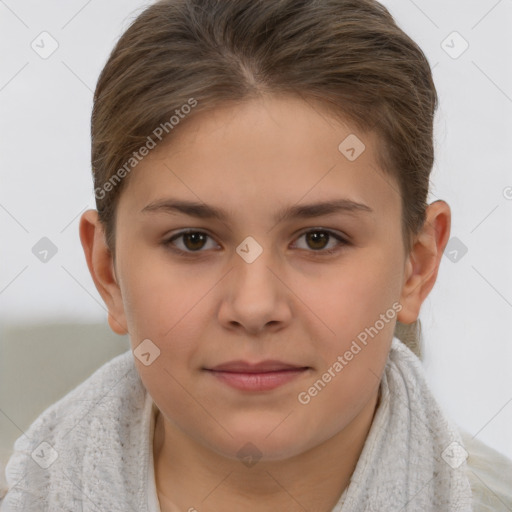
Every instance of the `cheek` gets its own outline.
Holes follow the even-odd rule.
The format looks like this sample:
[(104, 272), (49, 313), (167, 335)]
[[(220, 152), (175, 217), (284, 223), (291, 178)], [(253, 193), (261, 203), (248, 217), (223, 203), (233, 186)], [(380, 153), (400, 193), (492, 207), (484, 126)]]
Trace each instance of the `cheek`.
[[(188, 339), (187, 330), (197, 325), (198, 314), (204, 311), (205, 303), (204, 299), (215, 282), (214, 277), (208, 274), (199, 279), (193, 270), (184, 270), (183, 266), (166, 263), (164, 257), (157, 253), (157, 257), (148, 250), (146, 254), (132, 254), (124, 263), (123, 274), (125, 278), (123, 282), (122, 293), (130, 333), (164, 342), (168, 339), (172, 339), (174, 343)], [(174, 336), (178, 331), (182, 336)], [(179, 350), (179, 346), (174, 347)]]
[(311, 394), (306, 391), (305, 401), (311, 399), (311, 411), (317, 410), (319, 415), (323, 407), (335, 411), (347, 411), (354, 410), (374, 392), (385, 364), (393, 335), (398, 312), (401, 308), (398, 300), (400, 295), (396, 277), (396, 262), (393, 253), (386, 254), (382, 251), (368, 251), (345, 265), (341, 265), (330, 277), (323, 280), (323, 285), (318, 288), (315, 295), (310, 294), (311, 308), (316, 311), (324, 324), (330, 328), (318, 332), (325, 332), (317, 346), (321, 355), (322, 367), (318, 369), (320, 377), (326, 372), (325, 378), (311, 389)]
[(182, 265), (171, 264), (158, 254), (131, 252), (124, 264), (123, 298), (130, 335), (131, 345), (134, 350), (144, 340), (149, 339), (158, 347), (159, 353), (158, 358), (148, 367), (136, 361), (141, 379), (158, 406), (168, 411), (175, 411), (194, 410), (198, 406), (185, 390), (190, 388), (191, 376), (204, 360), (205, 347), (199, 342), (204, 339), (213, 314), (212, 305), (208, 298), (219, 278), (210, 270), (203, 271), (187, 269)]
[(134, 351), (143, 340), (149, 339), (158, 348), (158, 356), (147, 366), (135, 358), (138, 372), (144, 385), (159, 408), (173, 417), (188, 416), (182, 411), (193, 411), (197, 414), (197, 397), (187, 392), (190, 388), (191, 372), (195, 371), (200, 354), (197, 340), (201, 339), (201, 332), (205, 330), (201, 323), (207, 316), (205, 297), (212, 285), (206, 276), (202, 279), (195, 278), (193, 272), (185, 272), (179, 266), (167, 265), (155, 258), (146, 257), (142, 254), (137, 255), (132, 253), (125, 263), (123, 270), (125, 278), (122, 291), (125, 310), (130, 336), (131, 346)]
[(400, 306), (398, 302), (399, 294), (393, 257), (384, 262), (383, 258), (370, 255), (351, 262), (326, 281), (314, 297), (310, 295), (312, 302), (318, 306), (319, 316), (332, 332), (325, 334), (320, 338), (317, 348), (322, 362), (314, 378), (301, 389), (301, 394), (296, 397), (305, 424), (309, 423), (312, 430), (318, 429), (326, 433), (335, 432), (342, 428), (357, 415), (377, 390), (390, 348), (397, 316)]
[(382, 249), (373, 251), (367, 251), (345, 261), (329, 270), (315, 286), (311, 283), (302, 283), (303, 288), (311, 290), (306, 296), (304, 302), (308, 302), (324, 323), (337, 338), (346, 340), (355, 337), (366, 328), (374, 325), (381, 315), (386, 313), (400, 297), (400, 288), (396, 270), (396, 263), (392, 255), (384, 256)]

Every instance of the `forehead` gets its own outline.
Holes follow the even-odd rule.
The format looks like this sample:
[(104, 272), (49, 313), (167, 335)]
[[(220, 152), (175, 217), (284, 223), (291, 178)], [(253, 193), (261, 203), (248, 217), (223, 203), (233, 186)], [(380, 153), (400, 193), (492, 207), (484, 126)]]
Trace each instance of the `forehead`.
[(311, 202), (342, 197), (366, 204), (382, 215), (400, 216), (400, 196), (397, 181), (379, 168), (378, 157), (380, 142), (376, 133), (362, 133), (348, 123), (331, 117), (326, 109), (298, 98), (290, 97), (265, 97), (198, 113), (175, 128), (170, 137), (162, 142), (145, 157), (132, 172), (119, 202), (139, 212), (149, 203), (169, 196), (203, 202), (239, 213), (250, 208), (253, 213), (270, 213), (276, 206), (302, 202)]

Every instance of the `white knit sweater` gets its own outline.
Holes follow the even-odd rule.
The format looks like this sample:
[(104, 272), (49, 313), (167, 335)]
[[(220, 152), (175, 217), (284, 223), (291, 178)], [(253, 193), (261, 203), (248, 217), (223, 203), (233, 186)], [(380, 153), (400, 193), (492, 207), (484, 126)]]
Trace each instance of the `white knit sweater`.
[[(0, 512), (108, 511), (160, 512), (154, 479), (152, 446), (156, 407), (142, 384), (135, 367), (131, 351), (127, 351), (104, 365), (80, 385), (42, 413), (17, 441), (6, 469), (4, 491), (0, 490)], [(422, 460), (446, 433), (446, 439), (457, 439), (458, 433), (453, 433), (434, 402), (424, 401), (425, 391), (418, 358), (395, 338), (381, 386), (384, 393), (350, 484), (332, 512), (352, 512), (374, 510), (381, 512), (398, 510), (408, 502), (403, 511), (512, 511), (512, 461), (462, 432), (455, 447), (462, 446), (469, 452), (468, 461), (453, 471), (440, 457), (434, 457), (425, 465)], [(412, 403), (405, 403), (405, 414), (425, 415), (417, 428), (425, 424), (426, 430), (420, 433), (422, 439), (398, 453), (407, 438), (415, 438), (409, 431), (383, 439), (382, 431), (396, 432), (393, 421), (414, 423), (414, 417), (404, 420), (398, 402), (406, 400)], [(408, 371), (418, 381), (414, 386), (424, 394), (416, 399), (409, 388), (402, 399), (397, 389)], [(445, 471), (439, 484), (433, 486), (430, 494), (422, 487), (422, 476), (427, 482), (430, 471), (434, 476)], [(466, 492), (473, 498), (472, 506), (464, 501)], [(383, 471), (375, 470), (384, 460), (387, 464)], [(425, 439), (425, 432), (432, 432), (432, 439)], [(407, 473), (406, 467), (411, 467), (413, 472)], [(414, 454), (420, 448), (423, 452)]]

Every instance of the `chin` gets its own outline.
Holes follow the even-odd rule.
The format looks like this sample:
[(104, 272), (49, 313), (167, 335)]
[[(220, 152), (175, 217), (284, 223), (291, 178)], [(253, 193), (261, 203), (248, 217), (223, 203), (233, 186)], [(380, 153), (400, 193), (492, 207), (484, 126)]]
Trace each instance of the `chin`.
[(307, 434), (296, 425), (278, 426), (280, 422), (273, 422), (270, 426), (268, 422), (257, 424), (253, 421), (244, 425), (237, 425), (237, 428), (225, 426), (233, 437), (225, 435), (215, 440), (211, 439), (206, 443), (210, 449), (227, 458), (243, 460), (248, 457), (253, 460), (272, 461), (286, 460), (298, 455), (313, 447), (315, 443), (312, 438), (308, 438)]

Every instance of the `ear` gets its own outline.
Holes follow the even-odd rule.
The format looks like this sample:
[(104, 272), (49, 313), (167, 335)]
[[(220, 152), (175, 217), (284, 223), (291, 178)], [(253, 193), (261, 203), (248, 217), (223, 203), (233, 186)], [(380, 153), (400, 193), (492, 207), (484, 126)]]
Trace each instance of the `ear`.
[(421, 306), (435, 284), (442, 256), (449, 239), (451, 224), (451, 213), (449, 205), (444, 201), (439, 200), (429, 205), (426, 211), (426, 219), (421, 231), (415, 238), (412, 249), (407, 258), (405, 269), (405, 273), (400, 302), (403, 308), (398, 314), (397, 320), (405, 324), (410, 324), (417, 320)]
[(96, 287), (107, 307), (108, 311), (108, 321), (111, 328), (115, 333), (122, 335), (127, 334), (128, 332), (121, 292), (115, 275), (114, 262), (110, 251), (107, 245), (103, 225), (100, 221), (96, 210), (89, 210), (81, 215), (79, 230), (80, 238), (89, 270)]

